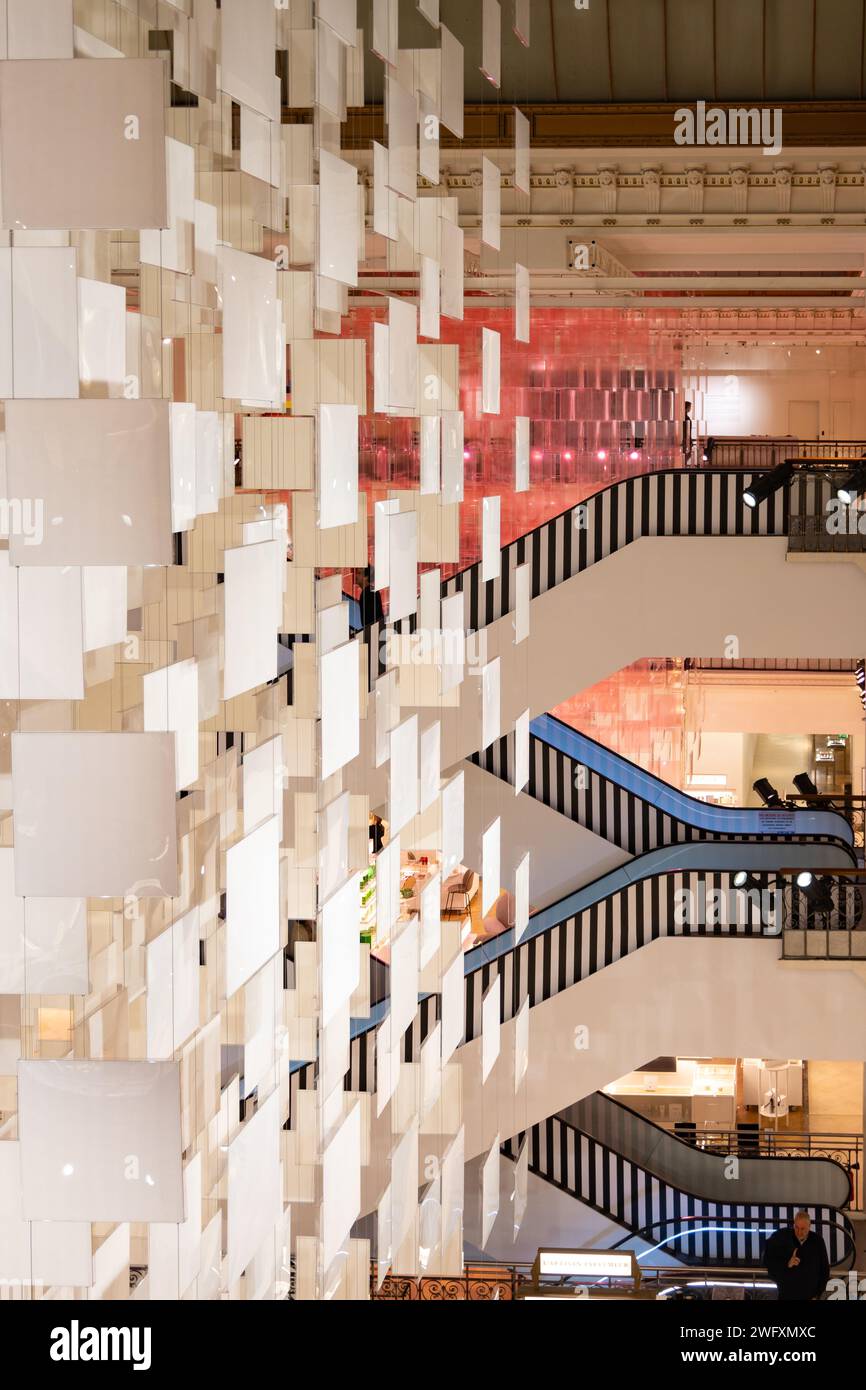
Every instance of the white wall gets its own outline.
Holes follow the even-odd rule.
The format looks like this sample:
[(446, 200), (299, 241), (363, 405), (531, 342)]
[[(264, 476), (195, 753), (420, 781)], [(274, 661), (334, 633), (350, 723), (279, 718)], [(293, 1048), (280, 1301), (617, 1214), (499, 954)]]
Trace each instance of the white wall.
[[(795, 401), (816, 401), (819, 409), (819, 437), (866, 439), (866, 349), (855, 347), (819, 345), (818, 353), (814, 347), (742, 348), (732, 343), (727, 350), (719, 346), (693, 350), (694, 369), (686, 374), (684, 384), (685, 397), (692, 400), (700, 434), (745, 436), (752, 435), (784, 436), (791, 432), (790, 402)], [(834, 402), (850, 402), (850, 429), (842, 435)]]
[[(462, 1048), (466, 1159), (488, 1150), (496, 1135), (516, 1134), (659, 1055), (813, 1057), (848, 1060), (866, 1060), (866, 981), (853, 970), (825, 964), (804, 965), (780, 962), (778, 941), (728, 938), (665, 938), (651, 943), (551, 999), (530, 1009), (529, 1073), (518, 1095), (514, 1091), (514, 1022), (502, 1025), (500, 1056), (485, 1087), (480, 1084), (480, 1039)], [(578, 1051), (574, 1044), (579, 1024), (588, 1030), (589, 1047)]]
[(481, 873), (481, 834), (498, 815), (501, 821), (501, 887), (513, 891), (513, 869), (530, 850), (530, 908), (542, 908), (627, 861), (631, 855), (524, 793), (516, 797), (513, 787), (470, 763), (462, 763), (465, 780), (465, 834), (464, 863)]

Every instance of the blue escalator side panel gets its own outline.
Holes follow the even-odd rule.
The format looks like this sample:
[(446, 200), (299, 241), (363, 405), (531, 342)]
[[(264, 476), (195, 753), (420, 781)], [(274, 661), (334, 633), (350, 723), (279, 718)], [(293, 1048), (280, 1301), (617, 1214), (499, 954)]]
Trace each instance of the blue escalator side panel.
[(597, 774), (619, 785), (663, 812), (700, 830), (731, 835), (828, 836), (853, 845), (853, 831), (846, 818), (837, 812), (800, 810), (787, 813), (769, 812), (756, 808), (727, 808), (707, 804), (678, 790), (552, 716), (544, 714), (530, 722), (530, 733)]

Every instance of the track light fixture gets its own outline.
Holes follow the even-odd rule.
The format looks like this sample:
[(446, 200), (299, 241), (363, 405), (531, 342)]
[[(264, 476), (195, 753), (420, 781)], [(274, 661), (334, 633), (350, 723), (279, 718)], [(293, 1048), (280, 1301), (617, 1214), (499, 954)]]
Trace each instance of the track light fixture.
[(805, 895), (809, 904), (818, 913), (830, 913), (833, 909), (833, 901), (831, 893), (829, 880), (824, 877), (817, 877), (810, 871), (803, 871), (797, 875), (796, 882), (797, 886)]
[[(794, 775), (793, 784), (801, 796), (818, 797), (818, 789), (812, 778), (806, 773)], [(832, 798), (822, 797), (813, 803), (817, 809), (834, 809)]]
[(741, 870), (734, 875), (733, 884), (736, 889), (748, 892), (756, 891), (763, 892), (763, 885), (754, 875), (747, 871)]
[(702, 458), (703, 462), (711, 465), (714, 451), (716, 446), (716, 440), (710, 436), (705, 442), (702, 454)]
[(859, 496), (866, 491), (866, 461), (860, 463), (837, 489), (837, 497), (844, 505), (849, 506), (853, 505)]
[(752, 480), (743, 493), (743, 501), (749, 508), (755, 508), (770, 497), (774, 492), (787, 485), (791, 480), (795, 471), (795, 465), (793, 461), (786, 461), (768, 473), (763, 474)]
[(767, 808), (774, 809), (786, 809), (785, 804), (779, 794), (766, 777), (757, 780), (753, 785), (753, 789), (761, 798)]

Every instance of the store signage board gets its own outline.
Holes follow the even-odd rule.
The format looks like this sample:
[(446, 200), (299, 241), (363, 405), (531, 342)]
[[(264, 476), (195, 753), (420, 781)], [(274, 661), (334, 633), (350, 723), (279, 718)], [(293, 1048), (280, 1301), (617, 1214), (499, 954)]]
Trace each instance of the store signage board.
[(557, 1249), (539, 1249), (533, 1267), (533, 1273), (536, 1280), (543, 1276), (589, 1276), (633, 1279), (639, 1283), (640, 1273), (633, 1252), (622, 1252), (591, 1250)]

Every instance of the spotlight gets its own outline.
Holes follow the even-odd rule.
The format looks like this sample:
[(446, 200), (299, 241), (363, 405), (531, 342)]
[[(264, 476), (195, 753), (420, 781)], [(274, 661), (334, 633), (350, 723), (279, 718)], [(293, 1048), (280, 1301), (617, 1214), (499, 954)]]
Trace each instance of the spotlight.
[(733, 880), (734, 887), (748, 892), (754, 891), (763, 892), (763, 886), (757, 878), (748, 871), (742, 870), (735, 874)]
[(607, 457), (607, 454), (605, 450), (602, 449), (597, 452), (597, 459), (600, 461), (605, 461)]
[[(818, 789), (811, 777), (806, 772), (795, 775), (792, 782), (801, 796), (818, 797)], [(824, 796), (812, 803), (817, 809), (835, 809), (832, 799)]]
[(804, 894), (809, 904), (818, 913), (830, 913), (834, 907), (829, 880), (823, 877), (817, 879), (811, 871), (803, 871), (797, 875), (796, 882), (797, 886)]
[(629, 454), (630, 460), (635, 461), (639, 459), (640, 455), (639, 451), (636, 449), (632, 449)]
[(572, 450), (565, 450), (563, 457), (566, 462), (572, 462), (574, 457)]
[(866, 492), (866, 461), (859, 464), (837, 490), (837, 498), (847, 506), (853, 505), (860, 494)]
[(716, 445), (716, 441), (713, 437), (706, 439), (702, 455), (703, 463), (712, 464), (712, 458)]
[(766, 807), (773, 809), (785, 809), (785, 804), (777, 791), (772, 785), (767, 778), (760, 778), (753, 785), (753, 789), (762, 799)]
[(791, 480), (795, 471), (794, 461), (785, 461), (770, 472), (760, 475), (749, 483), (743, 494), (743, 501), (749, 508), (754, 508), (767, 499), (780, 488), (786, 486)]
[(470, 450), (465, 448), (463, 451), (463, 458), (465, 462), (471, 461), (471, 456)]

